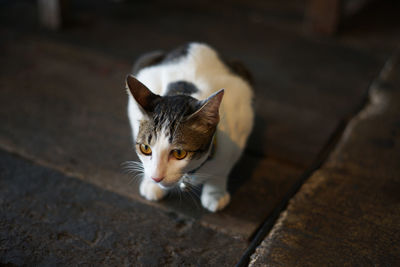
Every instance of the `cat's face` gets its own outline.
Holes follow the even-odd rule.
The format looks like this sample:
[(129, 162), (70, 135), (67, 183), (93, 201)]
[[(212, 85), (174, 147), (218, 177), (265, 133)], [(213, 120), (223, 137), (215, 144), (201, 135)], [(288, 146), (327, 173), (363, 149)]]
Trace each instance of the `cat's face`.
[(199, 101), (189, 96), (181, 95), (162, 97), (154, 94), (145, 86), (131, 76), (127, 77), (127, 85), (143, 116), (139, 123), (139, 130), (136, 136), (136, 151), (143, 164), (144, 170), (144, 179), (151, 179), (162, 187), (168, 188), (177, 184), (185, 173), (189, 172), (197, 168), (207, 159), (213, 138), (219, 119), (218, 109), (222, 99), (223, 91), (220, 91), (204, 101)]

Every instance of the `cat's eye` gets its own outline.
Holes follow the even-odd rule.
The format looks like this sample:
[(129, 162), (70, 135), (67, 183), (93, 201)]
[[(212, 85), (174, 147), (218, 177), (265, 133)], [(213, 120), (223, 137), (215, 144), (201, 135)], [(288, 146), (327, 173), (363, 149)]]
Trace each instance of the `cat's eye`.
[(145, 155), (151, 155), (152, 151), (150, 147), (149, 146), (144, 144), (140, 144), (140, 147), (139, 145), (141, 152)]
[(176, 149), (172, 151), (173, 156), (177, 159), (180, 160), (184, 159), (187, 155), (187, 152), (184, 150)]

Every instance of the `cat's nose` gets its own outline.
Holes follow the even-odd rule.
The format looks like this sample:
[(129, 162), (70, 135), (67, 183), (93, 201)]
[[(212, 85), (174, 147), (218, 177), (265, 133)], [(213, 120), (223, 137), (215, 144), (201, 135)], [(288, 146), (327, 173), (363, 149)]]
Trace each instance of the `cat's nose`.
[(158, 183), (162, 181), (165, 177), (157, 177), (159, 178), (155, 177), (152, 177), (153, 180)]

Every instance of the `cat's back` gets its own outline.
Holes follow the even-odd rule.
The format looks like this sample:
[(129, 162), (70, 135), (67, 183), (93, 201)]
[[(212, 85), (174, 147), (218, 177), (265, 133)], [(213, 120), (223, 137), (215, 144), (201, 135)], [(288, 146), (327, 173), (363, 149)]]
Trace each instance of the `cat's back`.
[[(166, 95), (171, 94), (171, 85), (184, 82), (190, 85), (191, 89), (187, 90), (194, 98), (203, 99), (222, 88), (227, 88), (230, 84), (239, 82), (240, 84), (246, 82), (246, 75), (249, 76), (247, 70), (240, 73), (235, 73), (235, 70), (241, 70), (235, 65), (230, 66), (223, 62), (217, 52), (211, 47), (206, 44), (193, 42), (184, 45), (168, 53), (157, 51), (142, 56), (136, 63), (134, 67), (133, 74), (143, 83), (147, 86), (155, 93), (161, 95)], [(192, 89), (196, 86), (196, 92)]]
[(163, 96), (167, 95), (186, 94), (198, 99), (205, 99), (222, 88), (226, 89), (220, 108), (220, 115), (221, 119), (219, 124), (218, 129), (229, 134), (230, 137), (242, 148), (252, 127), (254, 114), (252, 106), (253, 92), (251, 86), (251, 82), (249, 73), (241, 63), (235, 62), (232, 64), (223, 60), (215, 50), (206, 44), (200, 43), (189, 43), (168, 53), (157, 51), (142, 56), (136, 63), (134, 67), (133, 73), (136, 77), (139, 80), (155, 93)]

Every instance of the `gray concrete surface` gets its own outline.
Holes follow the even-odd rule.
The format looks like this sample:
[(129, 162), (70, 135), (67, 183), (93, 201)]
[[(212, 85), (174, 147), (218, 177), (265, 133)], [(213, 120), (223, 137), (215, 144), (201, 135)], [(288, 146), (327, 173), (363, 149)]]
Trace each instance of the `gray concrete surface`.
[(160, 210), (131, 200), (78, 179), (38, 165), (0, 150), (0, 263), (12, 266), (74, 266), (81, 265), (100, 266), (167, 266), (232, 265), (237, 262), (246, 244), (228, 235), (217, 232), (202, 226), (193, 219), (171, 212), (167, 213)]
[[(322, 38), (302, 32), (302, 1), (236, 1), (229, 5), (196, 1), (190, 4), (177, 2), (93, 1), (72, 1), (71, 24), (59, 32), (46, 32), (37, 27), (34, 1), (6, 1), (0, 5), (0, 133), (1, 197), (1, 264), (75, 264), (80, 263), (111, 265), (232, 265), (237, 262), (259, 227), (271, 214), (298, 179), (310, 168), (347, 118), (351, 117), (364, 102), (371, 84), (377, 77), (399, 41), (397, 14), (395, 6), (373, 9), (354, 18), (339, 35), (333, 38)], [(130, 70), (133, 60), (143, 52), (156, 49), (168, 49), (192, 40), (209, 42), (227, 57), (242, 60), (250, 69), (256, 81), (255, 90), (256, 125), (244, 155), (231, 174), (229, 187), (232, 194), (232, 203), (222, 213), (212, 214), (204, 211), (194, 195), (172, 196), (159, 203), (148, 202), (138, 196), (136, 183), (121, 171), (121, 162), (134, 159), (126, 113), (126, 96), (124, 90), (124, 77)], [(269, 236), (253, 258), (255, 264), (280, 265), (268, 252), (293, 230), (278, 226), (280, 235)], [(389, 147), (397, 143), (380, 132), (372, 133), (375, 141), (358, 144), (352, 151), (359, 151), (354, 156), (362, 158), (368, 150), (368, 158), (374, 162), (375, 146)], [(325, 251), (316, 234), (311, 246), (300, 245), (300, 251), (285, 247), (277, 254), (287, 261), (287, 265), (296, 265), (296, 256), (317, 245), (322, 249), (309, 256), (308, 265)], [(319, 221), (305, 211), (312, 211), (317, 200), (311, 199), (307, 210), (289, 207), (290, 219)], [(372, 176), (377, 180), (392, 176), (391, 165), (379, 164), (386, 171)], [(343, 173), (358, 186), (359, 173)], [(391, 125), (367, 126), (366, 133), (375, 127), (392, 131)], [(364, 237), (371, 231), (360, 223), (358, 227)], [(330, 198), (339, 192), (331, 190), (324, 200), (332, 206)], [(338, 234), (335, 249), (340, 252), (339, 243), (347, 237)], [(335, 157), (346, 157), (348, 151), (339, 149)], [(354, 203), (364, 198), (355, 191)], [(354, 211), (353, 207), (342, 204), (344, 210)], [(326, 177), (336, 177), (336, 171), (332, 170)], [(321, 208), (328, 218), (336, 216)], [(376, 257), (384, 257), (384, 251), (379, 250)], [(362, 251), (363, 247), (354, 247), (353, 252)], [(384, 245), (388, 242), (382, 239), (378, 243)], [(342, 227), (334, 222), (331, 227)], [(384, 225), (376, 230), (385, 231)], [(329, 224), (324, 220), (321, 227)]]
[(322, 168), (315, 172), (291, 201), (288, 207), (283, 213), (268, 236), (262, 243), (253, 256), (250, 266), (398, 266), (400, 262), (399, 230), (400, 224), (400, 87), (400, 60), (397, 54), (390, 60), (378, 79), (371, 87), (370, 101), (364, 108), (348, 125), (341, 140), (329, 159)]

